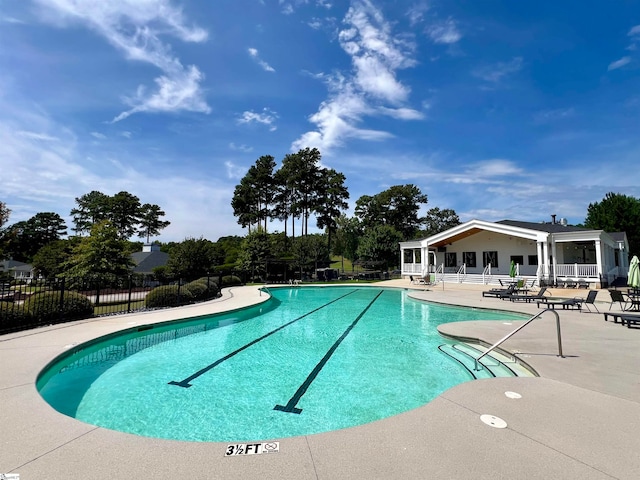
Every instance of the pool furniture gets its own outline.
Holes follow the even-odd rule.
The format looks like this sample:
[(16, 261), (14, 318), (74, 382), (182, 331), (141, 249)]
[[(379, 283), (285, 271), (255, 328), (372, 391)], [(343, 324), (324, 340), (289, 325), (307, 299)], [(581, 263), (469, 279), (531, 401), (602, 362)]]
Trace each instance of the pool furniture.
[(614, 303), (619, 303), (622, 311), (628, 310), (632, 305), (628, 298), (625, 298), (625, 294), (620, 290), (610, 289), (609, 292), (611, 296), (611, 302), (609, 310), (610, 310)]
[(625, 312), (619, 313), (605, 312), (603, 313), (605, 321), (608, 321), (608, 317), (612, 317), (615, 324), (619, 322), (617, 321), (620, 320), (622, 325), (624, 326), (626, 322), (628, 328), (631, 328), (631, 325), (637, 326), (640, 325), (640, 315), (627, 313)]
[(410, 277), (411, 284), (422, 284), (422, 285), (426, 284), (426, 283), (423, 278), (414, 278), (411, 274)]
[(523, 295), (513, 294), (508, 297), (510, 301), (524, 301), (528, 303), (535, 301), (545, 302), (544, 295), (546, 293), (547, 287), (543, 287), (534, 295)]
[(547, 298), (538, 302), (538, 308), (541, 305), (549, 305), (548, 308), (555, 309), (555, 306), (561, 306), (563, 309), (576, 308), (582, 311), (582, 306), (585, 305), (590, 313), (596, 313), (591, 310), (590, 304), (594, 308), (596, 312), (600, 313), (595, 303), (595, 299), (597, 295), (597, 290), (590, 290), (586, 298), (577, 297), (569, 298)]
[(516, 286), (515, 284), (514, 284), (505, 289), (491, 289), (487, 291), (483, 291), (482, 294), (483, 297), (489, 297), (502, 298), (511, 296), (515, 292)]
[(554, 300), (548, 301), (541, 301), (537, 302), (538, 309), (542, 305), (546, 308), (554, 310), (556, 306), (560, 306), (564, 309), (575, 309), (581, 310), (582, 304), (585, 301), (581, 298), (567, 298), (565, 299)]

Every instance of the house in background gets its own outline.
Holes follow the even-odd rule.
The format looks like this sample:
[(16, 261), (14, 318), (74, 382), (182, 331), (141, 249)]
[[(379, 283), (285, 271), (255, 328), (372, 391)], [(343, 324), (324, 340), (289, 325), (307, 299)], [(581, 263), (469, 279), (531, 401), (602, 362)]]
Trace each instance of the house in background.
[(35, 278), (33, 266), (29, 264), (13, 260), (4, 260), (0, 262), (0, 274), (8, 274), (11, 280), (22, 281), (29, 283)]
[(563, 218), (557, 223), (554, 214), (551, 222), (541, 223), (506, 220), (495, 222), (472, 220), (427, 238), (400, 243), (401, 257), (401, 272), (403, 276), (435, 274), (438, 280), (453, 282), (490, 284), (509, 277), (511, 261), (516, 264), (518, 278), (537, 280), (538, 284), (553, 285), (564, 282), (575, 282), (590, 284), (597, 288), (609, 285), (617, 278), (626, 277), (629, 265), (629, 246), (625, 232), (612, 233), (567, 225)]
[(157, 267), (166, 266), (169, 258), (167, 253), (160, 251), (160, 245), (156, 244), (144, 244), (141, 252), (136, 252), (130, 255), (135, 265), (132, 269), (133, 273), (143, 274), (147, 277), (153, 277), (153, 269)]

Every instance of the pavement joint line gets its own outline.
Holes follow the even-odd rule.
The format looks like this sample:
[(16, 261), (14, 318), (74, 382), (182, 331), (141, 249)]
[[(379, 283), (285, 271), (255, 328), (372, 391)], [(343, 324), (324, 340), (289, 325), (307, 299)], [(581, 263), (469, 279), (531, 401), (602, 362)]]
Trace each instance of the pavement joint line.
[(9, 386), (0, 388), (0, 391), (4, 391), (9, 390), (16, 388), (25, 387), (29, 387), (33, 385), (32, 381), (28, 383), (13, 385)]
[(10, 472), (16, 472), (20, 469), (58, 450), (67, 445), (76, 441), (92, 432), (101, 428), (96, 426), (85, 432), (55, 447), (35, 457), (12, 469), (8, 470)]
[(309, 443), (308, 434), (304, 436), (309, 453), (313, 467), (314, 472), (316, 480), (319, 480), (318, 472), (317, 471), (312, 449)]

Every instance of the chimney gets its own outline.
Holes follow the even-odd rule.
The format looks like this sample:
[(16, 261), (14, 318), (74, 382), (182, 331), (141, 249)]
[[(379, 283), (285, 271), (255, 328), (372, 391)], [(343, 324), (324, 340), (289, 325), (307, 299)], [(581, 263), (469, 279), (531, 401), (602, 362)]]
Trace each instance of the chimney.
[(555, 224), (556, 224), (556, 214), (552, 214), (551, 216), (552, 218), (552, 222), (550, 223)]

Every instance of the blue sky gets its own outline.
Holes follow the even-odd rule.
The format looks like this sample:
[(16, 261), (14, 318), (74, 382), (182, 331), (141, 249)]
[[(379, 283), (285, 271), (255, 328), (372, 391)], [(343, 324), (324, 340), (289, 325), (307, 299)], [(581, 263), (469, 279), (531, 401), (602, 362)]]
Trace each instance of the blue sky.
[[(25, 220), (38, 212), (55, 211), (67, 219), (75, 198), (96, 189), (111, 195), (123, 189), (163, 208), (172, 223), (158, 239), (166, 241), (203, 236), (214, 241), (221, 236), (247, 233), (237, 224), (230, 205), (234, 187), (260, 155), (273, 155), (279, 164), (285, 154), (307, 146), (321, 149), (323, 165), (345, 173), (352, 206), (361, 195), (374, 195), (396, 184), (415, 183), (430, 198), (427, 207), (453, 208), (462, 219), (549, 221), (551, 213), (577, 224), (584, 220), (589, 203), (601, 200), (610, 191), (640, 198), (640, 3), (631, 0), (601, 1), (432, 0), (428, 1), (234, 0), (201, 1), (155, 0), (0, 0), (0, 198), (13, 211), (9, 223)], [(269, 230), (282, 230), (282, 224), (272, 223)]]

